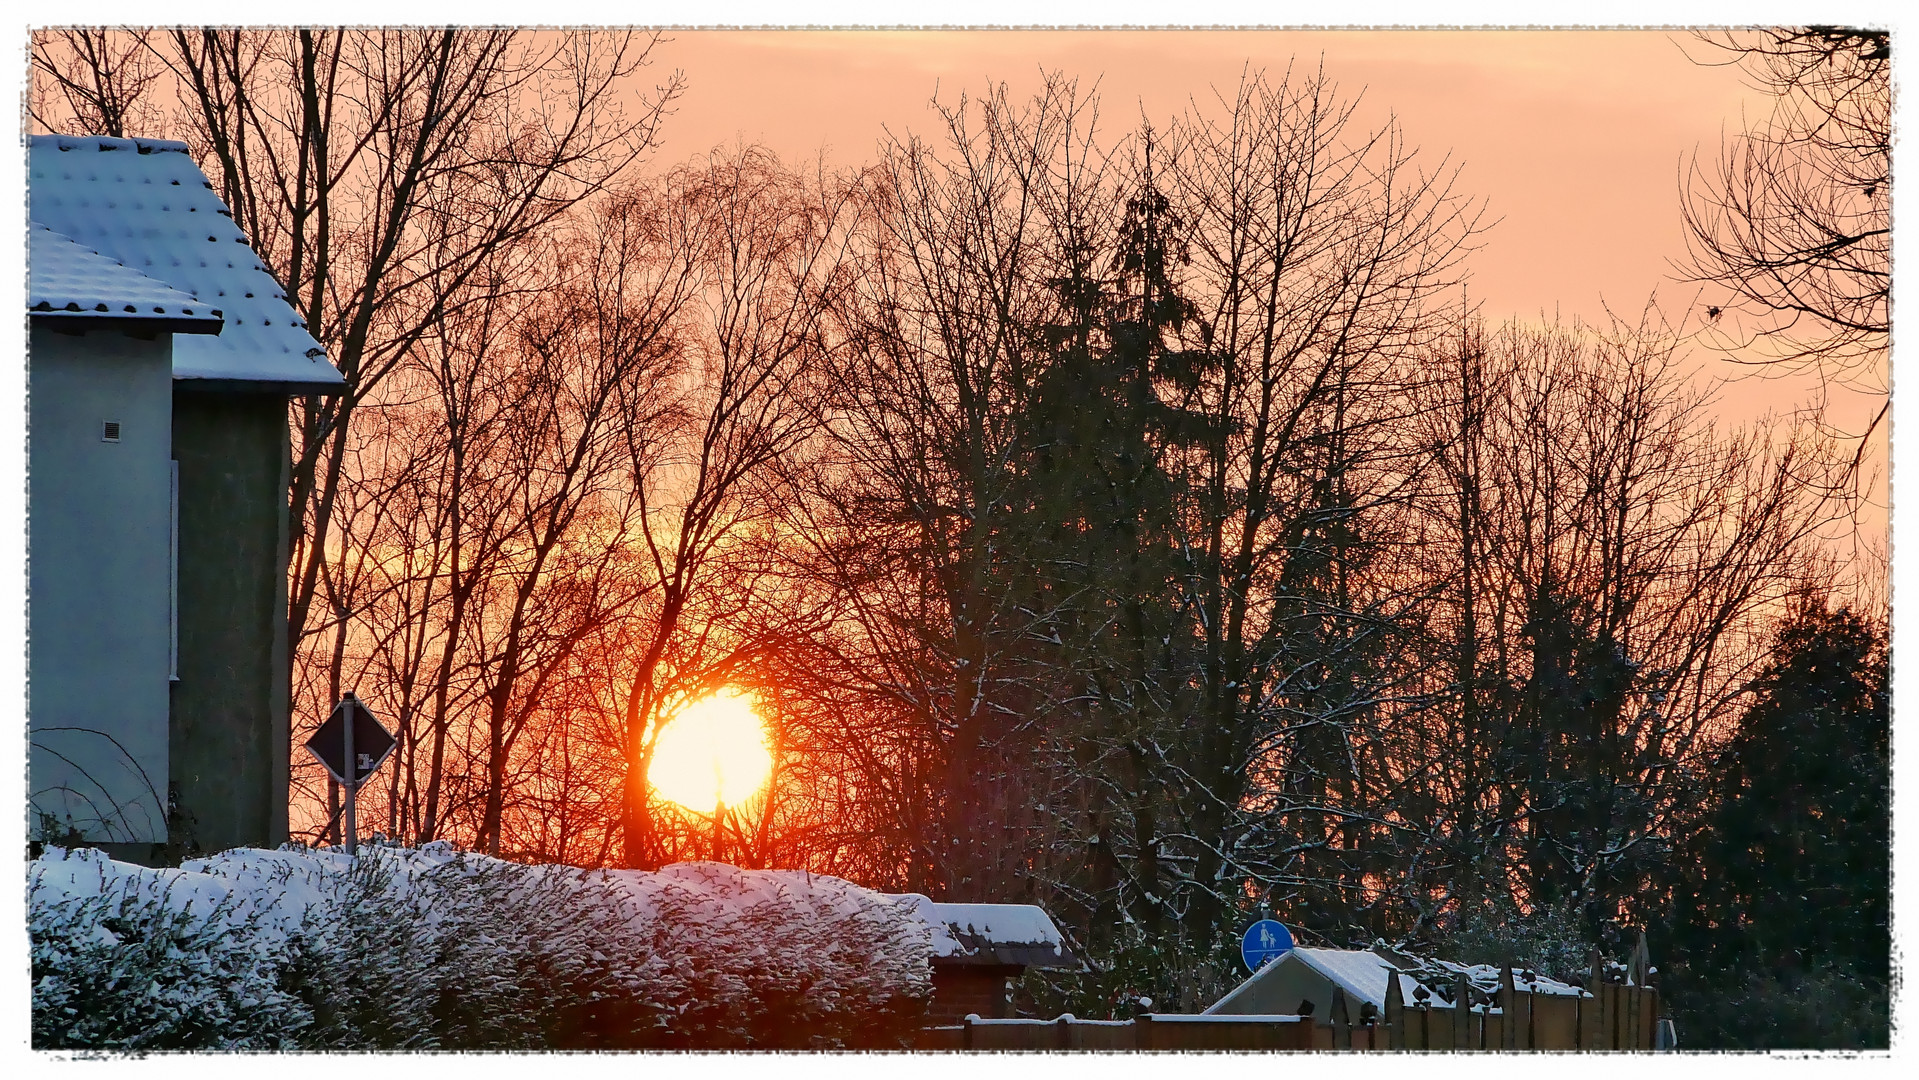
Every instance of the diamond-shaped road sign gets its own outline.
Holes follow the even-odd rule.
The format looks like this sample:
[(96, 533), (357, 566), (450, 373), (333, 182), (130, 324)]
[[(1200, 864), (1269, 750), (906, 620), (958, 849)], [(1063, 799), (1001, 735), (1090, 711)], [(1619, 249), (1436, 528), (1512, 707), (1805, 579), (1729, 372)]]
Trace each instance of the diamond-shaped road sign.
[(346, 786), (348, 782), (345, 758), (346, 724), (352, 722), (353, 752), (357, 767), (354, 771), (353, 782), (355, 787), (379, 768), (395, 746), (394, 738), (353, 694), (347, 694), (329, 717), (305, 744), (308, 750), (325, 766), (336, 782)]

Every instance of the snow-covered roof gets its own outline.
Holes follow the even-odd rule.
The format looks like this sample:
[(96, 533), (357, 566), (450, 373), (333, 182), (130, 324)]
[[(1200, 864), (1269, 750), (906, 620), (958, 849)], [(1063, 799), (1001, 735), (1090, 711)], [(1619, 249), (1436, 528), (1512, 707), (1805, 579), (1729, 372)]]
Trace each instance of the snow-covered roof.
[(206, 179), (187, 153), (184, 142), (47, 135), (30, 139), (29, 217), (85, 247), (222, 312), (225, 323), (218, 334), (175, 338), (173, 346), (174, 379), (299, 393), (338, 392), (345, 384)]
[[(1469, 1005), (1475, 1009), (1498, 1000), (1500, 969), (1492, 964), (1467, 965), (1434, 958), (1409, 956), (1381, 944), (1374, 947), (1381, 951), (1296, 947), (1262, 968), (1206, 1010), (1208, 1014), (1231, 1011), (1224, 1008), (1243, 995), (1256, 993), (1255, 987), (1268, 978), (1283, 978), (1278, 974), (1286, 964), (1303, 965), (1343, 989), (1355, 1008), (1366, 1002), (1383, 1011), (1390, 972), (1397, 972), (1403, 1002), (1410, 1006), (1417, 1001), (1417, 989), (1423, 985), (1429, 993), (1429, 1004), (1436, 1008), (1453, 1008), (1458, 975), (1465, 975), (1471, 991)], [(1552, 996), (1589, 996), (1581, 988), (1517, 967), (1512, 971), (1516, 991)]]
[[(1501, 968), (1490, 964), (1464, 964), (1437, 958), (1415, 957), (1403, 955), (1398, 956), (1400, 970), (1410, 972), (1429, 987), (1444, 988), (1451, 993), (1459, 975), (1465, 975), (1475, 994), (1475, 1000), (1494, 1000), (1499, 990)], [(1512, 976), (1515, 990), (1549, 996), (1591, 996), (1579, 987), (1547, 977), (1529, 969), (1513, 967)]]
[(932, 930), (934, 960), (951, 964), (999, 964), (1058, 969), (1079, 970), (1083, 965), (1066, 947), (1063, 936), (1044, 910), (1034, 905), (997, 904), (939, 903), (919, 894), (903, 894)]
[[(1301, 947), (1294, 950), (1304, 962), (1327, 976), (1357, 1002), (1370, 1002), (1380, 1009), (1384, 1008), (1388, 984), (1388, 974), (1395, 970), (1390, 962), (1372, 951)], [(1418, 982), (1404, 974), (1398, 974), (1403, 1000), (1411, 1003)], [(1450, 993), (1434, 993), (1433, 1005), (1443, 1007), (1449, 1005)]]
[[(1208, 1015), (1223, 1012), (1223, 1008), (1243, 994), (1251, 993), (1257, 984), (1276, 975), (1286, 964), (1303, 964), (1342, 989), (1354, 1009), (1367, 1002), (1383, 1012), (1388, 986), (1388, 976), (1397, 971), (1390, 962), (1372, 951), (1305, 947), (1292, 948), (1266, 965), (1205, 1011)], [(1398, 975), (1403, 1001), (1413, 1003), (1419, 982), (1402, 973)], [(1450, 1007), (1449, 995), (1442, 991), (1433, 994), (1431, 1004), (1436, 1007)]]
[(65, 318), (119, 322), (160, 320), (179, 332), (213, 334), (221, 330), (222, 316), (190, 295), (75, 242), (68, 237), (34, 221), (29, 228), (28, 311), (38, 314), (55, 314)]

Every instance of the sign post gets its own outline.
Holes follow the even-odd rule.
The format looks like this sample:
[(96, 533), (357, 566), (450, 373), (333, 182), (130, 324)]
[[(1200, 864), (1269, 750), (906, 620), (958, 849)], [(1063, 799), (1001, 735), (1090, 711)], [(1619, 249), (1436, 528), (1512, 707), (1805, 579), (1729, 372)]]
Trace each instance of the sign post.
[(1271, 919), (1261, 919), (1248, 928), (1242, 940), (1242, 958), (1250, 972), (1257, 972), (1265, 965), (1293, 948), (1294, 942), (1290, 933), (1281, 923)]
[[(357, 835), (356, 820), (358, 777), (357, 770), (349, 766), (345, 771), (345, 787), (344, 824), (346, 849), (350, 858), (356, 855), (357, 848)], [(342, 759), (349, 763), (354, 762), (354, 728), (352, 711), (346, 702), (353, 699), (350, 694), (339, 707), (349, 709), (346, 721), (342, 726)]]
[(394, 738), (355, 694), (348, 693), (341, 700), (331, 715), (304, 745), (345, 791), (344, 826), (347, 853), (352, 856), (357, 851), (356, 808), (358, 787), (363, 780), (378, 770), (395, 747)]

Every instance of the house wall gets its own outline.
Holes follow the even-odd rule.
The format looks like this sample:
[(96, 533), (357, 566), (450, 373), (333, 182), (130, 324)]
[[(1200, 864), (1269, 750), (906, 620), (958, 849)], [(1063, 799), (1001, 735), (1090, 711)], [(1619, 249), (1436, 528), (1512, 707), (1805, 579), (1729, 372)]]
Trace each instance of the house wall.
[(183, 840), (207, 852), (238, 846), (276, 846), (287, 839), (287, 792), (290, 736), (285, 617), (288, 546), (286, 496), (290, 456), (285, 395), (176, 391), (173, 406), (173, 452), (180, 474), (179, 636), (178, 679), (172, 690), (171, 762)]
[[(33, 326), (29, 337), (29, 660), (30, 836), (55, 839), (70, 827), (92, 842), (151, 844), (165, 841), (165, 798), (169, 779), (168, 740), (171, 334), (140, 340), (118, 331), (65, 334)], [(118, 419), (121, 440), (102, 441), (102, 421)], [(61, 822), (56, 837), (42, 837), (42, 811)]]

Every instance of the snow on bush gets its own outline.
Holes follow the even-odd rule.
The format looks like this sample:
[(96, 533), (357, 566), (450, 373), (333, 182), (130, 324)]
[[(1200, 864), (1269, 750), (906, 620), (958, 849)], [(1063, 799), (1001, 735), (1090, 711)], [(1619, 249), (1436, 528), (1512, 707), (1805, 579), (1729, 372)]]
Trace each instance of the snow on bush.
[(907, 1045), (930, 997), (931, 930), (908, 901), (885, 897), (836, 878), (786, 871), (747, 871), (712, 863), (679, 864), (654, 873), (506, 863), (434, 843), (415, 849), (368, 847), (355, 860), (336, 850), (238, 849), (164, 870), (113, 862), (96, 851), (51, 849), (29, 866), (34, 1043), (38, 1047), (288, 1049), (833, 1048)]

